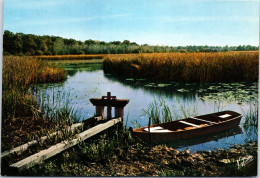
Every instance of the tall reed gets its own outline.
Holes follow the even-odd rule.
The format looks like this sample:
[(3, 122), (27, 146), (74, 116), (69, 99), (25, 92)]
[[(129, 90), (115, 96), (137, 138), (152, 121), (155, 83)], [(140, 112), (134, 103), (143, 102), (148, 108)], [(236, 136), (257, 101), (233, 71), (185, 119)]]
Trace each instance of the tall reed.
[[(148, 109), (143, 109), (143, 115), (144, 115), (148, 116), (151, 120), (151, 124), (156, 124), (168, 122), (182, 118), (186, 118), (188, 117), (197, 115), (195, 104), (193, 104), (193, 107), (188, 106), (183, 103), (177, 98), (176, 99), (176, 104), (171, 107), (166, 103), (165, 99), (161, 98), (154, 98), (154, 101), (149, 104)], [(136, 126), (139, 123), (135, 123)]]
[(243, 111), (244, 123), (243, 121), (242, 125), (245, 131), (248, 136), (248, 138), (253, 139), (251, 140), (256, 140), (258, 136), (258, 112), (259, 114), (258, 102), (256, 101), (251, 102), (253, 103), (249, 103), (249, 107), (248, 109), (244, 109)]
[(169, 80), (181, 82), (224, 82), (247, 81), (258, 81), (259, 52), (239, 52), (235, 53), (231, 52), (217, 52), (215, 53), (164, 53), (142, 54), (132, 54), (110, 55), (105, 56), (103, 64), (104, 72), (119, 75), (123, 75), (140, 78), (145, 78), (157, 80)]
[(51, 66), (47, 63), (36, 59), (31, 57), (23, 57), (5, 56), (3, 59), (3, 80), (2, 84), (3, 88), (2, 95), (2, 115), (4, 119), (6, 119), (15, 116), (21, 116), (33, 114), (31, 112), (31, 107), (36, 105), (36, 103), (32, 97), (32, 96), (28, 94), (28, 88), (32, 85), (36, 83), (41, 83), (62, 81), (65, 77), (65, 70), (60, 68)]
[[(41, 107), (41, 101), (35, 99), (30, 92), (29, 88), (36, 83), (41, 83), (62, 81), (66, 76), (65, 70), (61, 68), (52, 66), (48, 63), (31, 57), (23, 57), (5, 56), (3, 59), (3, 80), (2, 87), (3, 85), (2, 98), (2, 130), (1, 140), (2, 150), (8, 149), (26, 142), (32, 139), (25, 135), (31, 136), (35, 134), (41, 134), (51, 130), (58, 129), (70, 124), (76, 120), (76, 112), (66, 103), (58, 108), (55, 105), (54, 108), (46, 107)], [(56, 118), (55, 122), (52, 121)], [(47, 111), (49, 115), (46, 115)]]
[(103, 59), (104, 55), (98, 54), (94, 54), (92, 55), (51, 55), (35, 56), (35, 57), (39, 59), (46, 60), (78, 60), (93, 59)]

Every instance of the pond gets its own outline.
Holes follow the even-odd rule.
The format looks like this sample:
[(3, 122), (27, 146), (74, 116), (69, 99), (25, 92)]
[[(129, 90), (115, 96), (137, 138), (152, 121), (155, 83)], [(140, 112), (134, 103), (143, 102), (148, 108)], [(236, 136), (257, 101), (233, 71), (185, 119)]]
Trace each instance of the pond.
[[(87, 119), (95, 114), (95, 108), (89, 101), (90, 98), (100, 98), (110, 92), (119, 99), (130, 99), (129, 103), (125, 108), (124, 123), (127, 128), (131, 127), (135, 128), (136, 125), (145, 126), (148, 124), (148, 116), (144, 114), (144, 110), (148, 109), (149, 105), (155, 101), (162, 100), (170, 107), (175, 116), (184, 117), (184, 111), (198, 115), (206, 114), (226, 110), (232, 110), (243, 114), (251, 108), (252, 103), (256, 103), (258, 99), (258, 83), (210, 83), (204, 84), (190, 83), (186, 84), (173, 82), (162, 82), (148, 81), (144, 79), (138, 79), (128, 78), (121, 76), (116, 77), (108, 74), (104, 74), (101, 61), (95, 60), (93, 64), (89, 61), (82, 60), (80, 61), (59, 61), (58, 63), (67, 70), (67, 77), (65, 82), (53, 84), (45, 84), (37, 85), (34, 89), (34, 94), (41, 98), (41, 106), (45, 101), (50, 105), (56, 106), (57, 102), (54, 98), (59, 98), (59, 103), (66, 103), (73, 107), (80, 119)], [(244, 117), (240, 123), (240, 127), (224, 132), (204, 137), (175, 142), (165, 143), (165, 144), (182, 150), (190, 147), (191, 152), (203, 150), (212, 150), (220, 148), (224, 149), (236, 144), (242, 144), (248, 141), (253, 141), (257, 140), (257, 128), (251, 127), (243, 128)]]

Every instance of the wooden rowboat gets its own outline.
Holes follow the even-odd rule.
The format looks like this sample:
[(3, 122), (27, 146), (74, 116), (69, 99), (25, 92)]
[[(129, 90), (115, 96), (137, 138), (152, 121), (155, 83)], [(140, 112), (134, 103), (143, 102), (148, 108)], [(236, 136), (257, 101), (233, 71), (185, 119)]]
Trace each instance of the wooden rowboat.
[(232, 111), (222, 111), (224, 112), (219, 112), (195, 117), (191, 117), (179, 120), (158, 124), (135, 129), (130, 128), (130, 131), (134, 137), (136, 137), (146, 142), (163, 142), (172, 140), (176, 140), (196, 137), (215, 133), (230, 129), (239, 125), (242, 115), (236, 112)]

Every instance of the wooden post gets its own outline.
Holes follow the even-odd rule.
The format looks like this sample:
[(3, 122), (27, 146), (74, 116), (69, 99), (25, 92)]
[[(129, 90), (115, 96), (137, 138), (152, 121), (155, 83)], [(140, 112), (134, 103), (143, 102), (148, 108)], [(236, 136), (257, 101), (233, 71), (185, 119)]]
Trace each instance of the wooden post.
[(104, 118), (104, 107), (107, 107), (107, 119), (111, 119), (112, 117), (112, 107), (115, 107), (115, 117), (121, 117), (122, 119), (122, 125), (124, 122), (124, 107), (128, 104), (129, 100), (125, 99), (117, 99), (116, 96), (111, 96), (111, 92), (107, 92), (107, 96), (102, 96), (102, 98), (91, 98), (90, 101), (95, 107), (96, 105), (96, 113), (100, 115)]
[(123, 125), (124, 123), (124, 107), (115, 107), (115, 117), (121, 117), (121, 121)]
[(105, 117), (104, 106), (96, 106), (96, 115), (101, 116), (102, 116), (103, 119)]
[[(112, 117), (112, 110), (111, 106), (107, 106), (107, 119), (111, 119)], [(107, 99), (110, 100), (111, 98), (111, 92), (107, 92)]]
[[(110, 105), (108, 105), (107, 108), (107, 119), (111, 119), (112, 117), (112, 109)], [(107, 92), (107, 96), (104, 96), (101, 98), (109, 100), (114, 99), (117, 97), (115, 96), (111, 96), (111, 92)]]

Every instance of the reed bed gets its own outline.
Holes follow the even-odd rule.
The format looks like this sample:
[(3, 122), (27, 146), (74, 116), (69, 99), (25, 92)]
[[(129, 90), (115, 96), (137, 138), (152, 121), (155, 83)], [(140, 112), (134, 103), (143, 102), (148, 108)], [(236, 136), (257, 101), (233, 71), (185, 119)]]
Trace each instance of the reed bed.
[(103, 59), (104, 55), (97, 54), (99, 55), (49, 55), (45, 56), (47, 55), (41, 56), (35, 56), (36, 58), (44, 60), (78, 60), (93, 59)]
[(36, 105), (36, 101), (32, 97), (32, 96), (28, 94), (28, 88), (32, 85), (36, 83), (56, 82), (64, 80), (66, 74), (65, 70), (58, 67), (51, 67), (48, 63), (36, 59), (31, 57), (19, 57), (9, 56), (3, 58), (3, 80), (2, 87), (3, 85), (2, 98), (3, 107), (2, 112), (3, 118), (6, 118), (15, 116), (24, 116), (30, 114), (31, 108)]
[(61, 68), (52, 66), (45, 61), (41, 61), (36, 59), (32, 57), (26, 57), (4, 56), (3, 61), (2, 96), (2, 127), (1, 144), (2, 150), (10, 149), (11, 147), (19, 145), (30, 140), (27, 135), (32, 135), (36, 133), (52, 129), (55, 126), (53, 121), (45, 117), (39, 109), (41, 104), (30, 94), (29, 87), (37, 83), (56, 82), (64, 80), (66, 76), (65, 70)]
[[(169, 122), (180, 119), (185, 118), (192, 117), (190, 116), (198, 115), (196, 106), (197, 106), (195, 102), (189, 105), (184, 104), (186, 103), (181, 103), (180, 99), (176, 97), (176, 100), (177, 104), (173, 104), (171, 108), (166, 102), (164, 98), (158, 97), (160, 98), (154, 98), (153, 102), (149, 104), (147, 109), (142, 109), (143, 111), (143, 116), (147, 116), (149, 117), (148, 126), (150, 122), (152, 125), (157, 124)], [(136, 121), (131, 123), (138, 128), (142, 126)]]
[(142, 54), (131, 54), (109, 55), (105, 56), (103, 64), (104, 72), (138, 78), (146, 78), (156, 80), (184, 82), (229, 82), (252, 81), (258, 81), (259, 52), (217, 52), (213, 53), (164, 53)]

